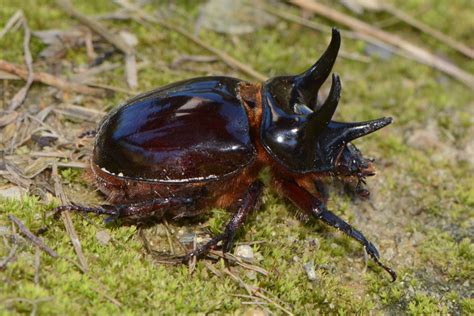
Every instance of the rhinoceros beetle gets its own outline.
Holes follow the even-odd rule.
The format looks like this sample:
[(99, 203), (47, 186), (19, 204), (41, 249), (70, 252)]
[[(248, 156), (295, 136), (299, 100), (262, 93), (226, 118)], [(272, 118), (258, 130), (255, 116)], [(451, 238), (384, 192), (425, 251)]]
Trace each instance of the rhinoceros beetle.
[[(335, 62), (340, 45), (340, 33), (333, 28), (330, 44), (320, 59), (308, 70), (298, 75), (274, 77), (263, 83), (253, 84), (235, 78), (220, 76), (196, 78), (174, 83), (135, 97), (106, 116), (97, 131), (91, 164), (91, 170), (98, 188), (107, 196), (110, 204), (92, 207), (73, 205), (59, 206), (58, 211), (70, 210), (103, 214), (138, 221), (166, 216), (177, 218), (195, 216), (212, 207), (231, 209), (233, 214), (223, 233), (213, 238), (206, 244), (188, 254), (183, 260), (202, 256), (222, 242), (224, 252), (230, 251), (234, 236), (251, 212), (258, 207), (263, 187), (257, 176), (264, 166), (271, 170), (271, 185), (303, 212), (338, 229), (359, 242), (374, 261), (396, 279), (396, 273), (380, 261), (377, 249), (364, 235), (329, 210), (325, 204), (327, 197), (321, 191), (321, 179), (332, 177), (356, 180), (359, 188), (365, 177), (375, 174), (372, 164), (350, 141), (373, 132), (391, 123), (391, 117), (356, 123), (344, 123), (331, 120), (340, 99), (341, 85), (339, 77), (333, 73), (329, 95), (323, 103), (318, 100), (318, 91), (329, 75)], [(366, 196), (368, 191), (360, 188), (359, 193)]]

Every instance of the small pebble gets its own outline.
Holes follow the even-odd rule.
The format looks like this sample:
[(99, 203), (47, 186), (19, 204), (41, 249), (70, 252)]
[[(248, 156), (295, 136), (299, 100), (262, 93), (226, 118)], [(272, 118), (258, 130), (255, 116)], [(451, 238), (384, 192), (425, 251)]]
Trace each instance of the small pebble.
[(4, 226), (0, 226), (0, 236), (3, 236), (11, 234), (11, 231), (10, 227)]
[(314, 261), (312, 260), (303, 265), (303, 266), (305, 270), (309, 280), (311, 281), (315, 281), (317, 278), (314, 266)]
[(256, 280), (257, 278), (257, 272), (253, 270), (247, 270), (245, 273), (246, 277), (250, 280)]
[(16, 186), (10, 186), (12, 187), (4, 188), (0, 189), (0, 196), (4, 198), (8, 198), (18, 200), (20, 200), (24, 194), (26, 194), (27, 191), (24, 189), (20, 187)]
[(179, 241), (184, 244), (191, 244), (193, 243), (195, 238), (196, 238), (196, 234), (193, 232), (186, 232), (179, 236)]
[(105, 230), (101, 230), (96, 233), (96, 239), (103, 245), (107, 245), (111, 239), (111, 238), (110, 234), (106, 231)]
[(235, 255), (238, 257), (248, 260), (253, 260), (254, 258), (254, 254), (252, 248), (248, 245), (240, 245), (236, 247), (235, 251)]

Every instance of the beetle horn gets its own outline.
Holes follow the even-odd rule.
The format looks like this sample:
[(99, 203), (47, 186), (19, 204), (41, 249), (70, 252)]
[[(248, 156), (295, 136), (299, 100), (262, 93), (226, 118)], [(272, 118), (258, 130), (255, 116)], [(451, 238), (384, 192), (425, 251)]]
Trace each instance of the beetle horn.
[(325, 148), (328, 156), (335, 158), (341, 147), (345, 144), (353, 140), (371, 133), (386, 126), (392, 122), (391, 116), (378, 119), (364, 122), (350, 123), (346, 123), (331, 121), (328, 125), (321, 139), (321, 147)]
[(330, 91), (328, 97), (320, 108), (314, 112), (308, 115), (307, 122), (305, 129), (305, 134), (309, 136), (305, 139), (308, 139), (312, 143), (324, 129), (326, 129), (331, 120), (338, 105), (341, 93), (342, 88), (340, 79), (337, 74), (333, 74), (332, 79), (332, 83)]
[[(316, 109), (318, 91), (328, 77), (336, 60), (339, 49), (340, 48), (341, 38), (339, 31), (334, 27), (332, 30), (332, 37), (328, 47), (318, 61), (306, 71), (299, 75), (295, 76), (293, 93), (297, 100), (305, 104), (312, 109)], [(295, 101), (295, 98), (291, 99)]]
[(341, 83), (340, 78), (337, 74), (333, 74), (332, 79), (332, 83), (330, 91), (328, 97), (324, 103), (317, 111), (312, 113), (310, 117), (311, 124), (315, 124), (321, 126), (327, 126), (331, 120), (338, 105), (341, 93), (342, 86)]
[(378, 119), (364, 122), (352, 123), (345, 123), (349, 126), (344, 127), (340, 137), (342, 141), (346, 143), (358, 138), (364, 136), (384, 127), (388, 125), (392, 122), (392, 117), (385, 117)]

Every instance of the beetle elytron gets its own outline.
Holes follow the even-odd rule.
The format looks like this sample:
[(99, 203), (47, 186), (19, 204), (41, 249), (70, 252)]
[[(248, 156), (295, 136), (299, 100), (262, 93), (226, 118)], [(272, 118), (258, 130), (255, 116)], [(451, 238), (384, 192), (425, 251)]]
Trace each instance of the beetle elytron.
[[(327, 99), (322, 103), (318, 101), (318, 91), (331, 72), (340, 46), (340, 33), (333, 29), (331, 42), (323, 55), (310, 69), (299, 75), (274, 77), (261, 84), (254, 84), (230, 77), (203, 77), (178, 82), (135, 97), (105, 117), (97, 131), (91, 166), (98, 188), (107, 196), (110, 204), (94, 207), (71, 205), (58, 207), (57, 211), (72, 210), (105, 214), (136, 221), (171, 216), (175, 218), (195, 216), (212, 207), (221, 207), (231, 210), (234, 214), (222, 233), (184, 258), (200, 257), (222, 241), (224, 251), (229, 251), (236, 232), (244, 223), (250, 212), (258, 207), (263, 185), (258, 179), (260, 169), (269, 166), (272, 176), (271, 185), (303, 212), (340, 230), (361, 243), (374, 261), (396, 279), (395, 272), (380, 262), (377, 249), (364, 235), (326, 208), (326, 198), (321, 189), (321, 179), (335, 177), (345, 180), (356, 180), (358, 189), (366, 176), (374, 175), (374, 167), (350, 141), (373, 132), (391, 123), (391, 117), (357, 123), (344, 123), (331, 120), (339, 101), (342, 83), (337, 75), (332, 75), (332, 85)], [(360, 195), (368, 195), (368, 190), (359, 188)]]

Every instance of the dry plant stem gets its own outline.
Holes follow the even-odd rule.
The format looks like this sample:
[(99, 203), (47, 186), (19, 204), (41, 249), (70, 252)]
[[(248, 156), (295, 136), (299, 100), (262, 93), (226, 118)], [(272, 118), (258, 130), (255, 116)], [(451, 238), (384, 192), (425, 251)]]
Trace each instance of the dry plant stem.
[(261, 274), (265, 276), (269, 276), (269, 272), (263, 268), (249, 263), (244, 262), (243, 260), (229, 253), (227, 253), (223, 254), (222, 251), (215, 250), (211, 250), (208, 254), (213, 255), (219, 258), (222, 258), (229, 261), (230, 262), (238, 265), (245, 269), (254, 271)]
[(427, 25), (423, 23), (402, 11), (388, 4), (383, 3), (382, 6), (384, 10), (390, 13), (400, 20), (412, 26), (429, 35), (462, 54), (469, 58), (474, 59), (474, 50), (466, 45)]
[(128, 10), (132, 11), (137, 16), (133, 16), (132, 18), (143, 24), (143, 20), (150, 23), (154, 23), (159, 25), (162, 27), (177, 33), (187, 38), (196, 44), (209, 51), (221, 59), (225, 63), (232, 68), (235, 68), (259, 81), (264, 81), (268, 79), (267, 76), (255, 70), (251, 67), (237, 60), (226, 53), (218, 49), (211, 46), (195, 36), (192, 35), (191, 32), (185, 30), (177, 26), (165, 22), (156, 17), (150, 15), (138, 7), (125, 0), (118, 0), (117, 3)]
[(274, 300), (268, 297), (260, 291), (260, 288), (247, 284), (239, 277), (232, 273), (229, 269), (226, 268), (222, 271), (229, 276), (235, 281), (241, 285), (252, 297), (257, 297), (262, 299), (266, 301), (270, 304), (274, 306), (284, 312), (285, 314), (290, 315), (294, 315), (293, 313), (286, 308), (279, 304)]
[(127, 82), (130, 88), (136, 88), (137, 84), (137, 70), (135, 56), (135, 50), (129, 45), (119, 36), (117, 36), (110, 32), (99, 22), (81, 13), (75, 9), (69, 0), (57, 0), (56, 2), (65, 12), (85, 25), (109, 42), (122, 52), (125, 54), (125, 67), (127, 79)]
[(102, 24), (95, 20), (81, 13), (74, 8), (69, 0), (57, 0), (56, 2), (65, 12), (85, 25), (109, 42), (125, 54), (133, 54), (134, 52), (133, 48), (131, 47), (124, 41), (120, 37), (115, 35), (105, 28)]
[(35, 285), (38, 285), (39, 283), (39, 276), (41, 259), (40, 254), (40, 248), (37, 246), (35, 250), (35, 256), (34, 265), (35, 269), (34, 280)]
[[(319, 24), (315, 22), (293, 14), (288, 13), (282, 10), (277, 10), (270, 6), (266, 6), (261, 8), (271, 14), (284, 20), (301, 25), (314, 30), (327, 34), (331, 33), (331, 27)], [(340, 50), (339, 55), (344, 58), (365, 63), (369, 63), (371, 59), (368, 57), (355, 53), (351, 53), (346, 51)], [(368, 37), (363, 38), (357, 33), (349, 31), (343, 31), (343, 37), (358, 40), (362, 40), (366, 41), (375, 45), (379, 45), (379, 41), (372, 40)], [(393, 52), (394, 48), (388, 49)]]
[(32, 62), (32, 56), (29, 47), (31, 37), (31, 33), (29, 28), (25, 17), (21, 11), (21, 20), (24, 31), (23, 49), (24, 51), (24, 60), (28, 70), (26, 82), (25, 86), (20, 89), (15, 95), (12, 99), (9, 104), (8, 110), (13, 111), (21, 105), (24, 101), (30, 88), (34, 78)]
[[(284, 12), (277, 11), (273, 9), (269, 8), (263, 8), (268, 12), (276, 16), (286, 20), (306, 27), (311, 29), (325, 33), (331, 33), (331, 27), (324, 26), (302, 17)], [(374, 45), (383, 47), (386, 50), (404, 57), (406, 57), (406, 54), (401, 54), (399, 50), (396, 48), (371, 37), (360, 33), (348, 31), (344, 30), (342, 35), (345, 37), (356, 40), (361, 40)]]
[(0, 39), (6, 34), (8, 33), (10, 29), (11, 29), (22, 19), (23, 15), (22, 11), (21, 10), (17, 10), (10, 18), (7, 22), (4, 27), (0, 32)]
[(127, 95), (132, 96), (136, 95), (136, 93), (126, 89), (109, 85), (98, 83), (92, 82), (88, 82), (87, 85), (91, 87), (95, 87), (97, 88), (111, 91), (116, 92), (127, 94)]
[(470, 88), (474, 88), (474, 76), (466, 72), (455, 65), (438, 57), (430, 52), (407, 41), (398, 36), (379, 29), (357, 19), (319, 3), (309, 0), (290, 0), (291, 3), (304, 9), (321, 15), (336, 22), (347, 26), (356, 31), (367, 35), (399, 48), (411, 56), (415, 60), (423, 64), (430, 66), (443, 72), (456, 79)]
[(255, 70), (250, 66), (239, 61), (222, 51), (209, 45), (200, 39), (194, 36), (190, 33), (183, 29), (179, 27), (166, 23), (162, 21), (156, 20), (156, 23), (163, 27), (180, 34), (184, 36), (198, 45), (209, 51), (220, 58), (221, 60), (232, 68), (235, 68), (257, 80), (264, 81), (268, 79), (267, 76)]
[[(47, 73), (40, 72), (36, 72), (33, 76), (33, 81), (42, 83), (51, 86), (55, 87), (61, 90), (67, 91), (71, 91), (83, 94), (91, 95), (96, 96), (103, 96), (103, 90), (99, 89), (91, 88), (87, 86), (79, 84), (72, 83), (59, 78), (54, 76)], [(27, 80), (28, 76), (28, 71), (22, 67), (8, 62), (0, 59), (0, 70), (13, 74), (23, 79), (23, 80)]]
[[(60, 212), (67, 231), (69, 235), (74, 248), (80, 263), (83, 271), (88, 271), (88, 266), (83, 253), (80, 241), (76, 232), (73, 225), (70, 215), (68, 211), (63, 211), (65, 212)], [(54, 183), (54, 185), (56, 196), (60, 198), (62, 204), (67, 204), (67, 199), (63, 191), (58, 172), (57, 164), (53, 162), (52, 171), (52, 176)]]
[(18, 246), (16, 242), (15, 241), (9, 253), (5, 259), (2, 259), (0, 262), (0, 270), (4, 269), (8, 264), (14, 257)]
[(41, 249), (54, 258), (58, 257), (58, 255), (55, 251), (45, 244), (43, 240), (35, 235), (17, 218), (13, 215), (9, 213), (8, 217), (18, 228), (21, 234), (22, 234), (34, 244), (38, 246)]

